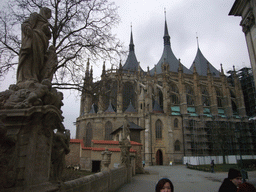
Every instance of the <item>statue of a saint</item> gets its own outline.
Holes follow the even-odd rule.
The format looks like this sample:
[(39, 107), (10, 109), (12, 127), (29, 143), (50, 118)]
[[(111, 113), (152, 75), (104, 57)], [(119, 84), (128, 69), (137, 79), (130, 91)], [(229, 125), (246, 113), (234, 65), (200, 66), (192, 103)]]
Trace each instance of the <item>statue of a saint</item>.
[[(19, 61), (17, 73), (17, 84), (27, 81), (37, 82), (41, 83), (41, 81), (45, 78), (45, 74), (42, 74), (42, 71), (45, 71), (45, 68), (50, 68), (47, 66), (47, 62), (56, 65), (57, 63), (57, 56), (53, 57), (48, 55), (55, 51), (55, 49), (52, 45), (48, 52), (49, 41), (51, 38), (51, 34), (50, 25), (48, 21), (51, 17), (51, 9), (44, 7), (40, 9), (40, 13), (32, 13), (28, 19), (24, 21), (21, 27), (22, 31), (22, 43), (19, 55)], [(54, 59), (56, 61), (52, 62), (47, 61), (47, 57), (50, 57), (50, 59)], [(56, 53), (52, 54), (56, 56)]]
[(68, 130), (59, 130), (54, 134), (53, 138), (52, 157), (51, 155), (52, 161), (52, 177), (53, 181), (55, 181), (60, 182), (62, 173), (65, 167), (65, 155), (69, 153), (70, 151), (69, 147), (70, 135), (70, 131)]
[(130, 134), (130, 128), (129, 130), (130, 125), (128, 124), (128, 120), (126, 114), (125, 116), (124, 119), (125, 117), (123, 124), (123, 129), (122, 140), (128, 140), (128, 138)]

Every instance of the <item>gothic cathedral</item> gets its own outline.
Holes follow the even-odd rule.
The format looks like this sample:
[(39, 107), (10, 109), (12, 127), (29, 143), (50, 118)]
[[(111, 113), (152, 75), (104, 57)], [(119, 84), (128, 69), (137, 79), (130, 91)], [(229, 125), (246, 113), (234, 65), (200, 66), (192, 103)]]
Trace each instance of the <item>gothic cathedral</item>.
[[(142, 153), (142, 159), (149, 165), (169, 165), (170, 161), (177, 163), (182, 163), (184, 157), (189, 156), (236, 155), (241, 148), (243, 154), (253, 154), (253, 145), (250, 136), (250, 128), (245, 110), (243, 94), (239, 80), (236, 74), (235, 67), (232, 74), (234, 84), (230, 82), (224, 73), (221, 65), (220, 72), (205, 58), (198, 46), (197, 54), (189, 70), (174, 55), (171, 48), (170, 37), (168, 31), (167, 23), (165, 20), (164, 33), (164, 46), (162, 55), (158, 63), (151, 69), (143, 70), (140, 66), (136, 58), (132, 32), (130, 38), (129, 53), (126, 61), (124, 65), (120, 64), (118, 68), (106, 70), (104, 63), (101, 78), (98, 82), (93, 82), (92, 71), (89, 70), (89, 60), (87, 66), (84, 83), (84, 91), (82, 92), (80, 114), (76, 123), (77, 128), (76, 135), (77, 139), (83, 139), (85, 146), (91, 147), (91, 140), (120, 140), (122, 132), (121, 130), (125, 118), (128, 118), (130, 133), (129, 139), (143, 144)], [(238, 139), (237, 132), (241, 133)]]

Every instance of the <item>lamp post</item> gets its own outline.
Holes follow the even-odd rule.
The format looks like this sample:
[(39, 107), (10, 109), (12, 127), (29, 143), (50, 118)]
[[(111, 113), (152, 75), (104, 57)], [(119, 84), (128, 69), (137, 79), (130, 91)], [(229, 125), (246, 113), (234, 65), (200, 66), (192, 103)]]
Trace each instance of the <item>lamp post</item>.
[(240, 127), (236, 126), (235, 131), (235, 135), (238, 142), (239, 148), (240, 162), (241, 172), (243, 184), (246, 180), (247, 176), (246, 177), (247, 173), (243, 168), (243, 162), (241, 148), (241, 131)]

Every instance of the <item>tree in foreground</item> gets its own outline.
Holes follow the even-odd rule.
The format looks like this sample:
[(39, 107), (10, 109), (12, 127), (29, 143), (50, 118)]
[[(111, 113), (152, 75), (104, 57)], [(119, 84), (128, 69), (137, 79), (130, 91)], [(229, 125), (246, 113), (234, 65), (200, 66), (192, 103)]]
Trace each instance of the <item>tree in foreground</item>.
[(122, 45), (112, 33), (111, 28), (117, 25), (119, 21), (119, 17), (117, 13), (117, 6), (107, 0), (10, 0), (2, 9), (0, 13), (0, 29), (2, 32), (0, 35), (0, 77), (3, 78), (10, 70), (15, 69), (18, 62), (19, 51), (21, 46), (21, 36), (20, 32), (21, 24), (28, 16), (34, 12), (38, 12), (43, 7), (47, 7), (52, 10), (52, 16), (50, 20), (50, 26), (52, 33), (50, 43), (55, 47), (58, 58), (58, 64), (54, 70), (53, 84), (58, 88), (76, 89), (81, 90), (82, 80), (84, 74), (85, 64), (88, 58), (92, 61), (108, 58), (111, 63), (117, 62), (122, 54)]

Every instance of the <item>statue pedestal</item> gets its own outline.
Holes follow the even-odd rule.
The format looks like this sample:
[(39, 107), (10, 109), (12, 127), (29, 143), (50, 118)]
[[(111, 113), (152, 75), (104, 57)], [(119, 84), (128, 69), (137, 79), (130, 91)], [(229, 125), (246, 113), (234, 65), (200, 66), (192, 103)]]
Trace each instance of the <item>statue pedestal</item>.
[(3, 186), (5, 191), (56, 191), (57, 187), (49, 182), (50, 178), (52, 145), (54, 129), (59, 129), (62, 125), (63, 118), (61, 115), (61, 111), (55, 107), (50, 105), (33, 107), (26, 109), (20, 109), (0, 110), (0, 115), (2, 118), (3, 125), (0, 130), (6, 129), (3, 138), (11, 145), (5, 145), (5, 150), (1, 151), (4, 158), (6, 158), (7, 162), (4, 166), (4, 170), (0, 170), (4, 176)]

